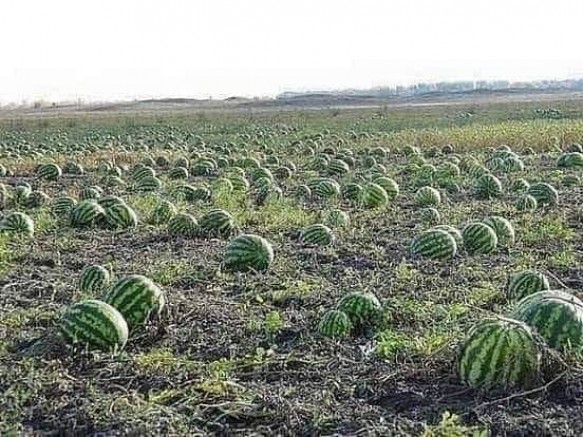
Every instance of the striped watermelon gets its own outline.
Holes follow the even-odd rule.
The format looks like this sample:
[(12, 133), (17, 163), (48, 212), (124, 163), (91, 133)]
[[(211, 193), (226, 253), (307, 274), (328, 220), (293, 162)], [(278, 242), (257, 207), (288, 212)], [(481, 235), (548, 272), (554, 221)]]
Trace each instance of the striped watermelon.
[(71, 225), (74, 227), (83, 227), (101, 223), (105, 220), (105, 210), (93, 200), (83, 200), (73, 207), (70, 211), (70, 215)]
[(161, 180), (154, 176), (144, 176), (135, 182), (135, 190), (143, 192), (153, 192), (161, 190), (163, 185)]
[(519, 321), (503, 318), (483, 321), (471, 329), (466, 339), (460, 347), (458, 358), (458, 371), (463, 383), (473, 388), (489, 391), (506, 391), (512, 389), (527, 389), (537, 382), (541, 372), (542, 356), (542, 345), (529, 326)]
[(515, 204), (516, 208), (520, 211), (524, 211), (531, 212), (536, 210), (538, 206), (537, 200), (532, 195), (528, 194), (523, 194), (516, 200)]
[(502, 194), (502, 184), (498, 178), (491, 174), (484, 174), (477, 179), (475, 185), (475, 192), (478, 198), (483, 199), (490, 199), (500, 197)]
[(19, 212), (12, 212), (7, 215), (0, 220), (0, 232), (4, 233), (5, 232), (17, 234), (25, 234), (31, 237), (34, 235), (34, 223), (32, 219), (27, 215), (23, 213)]
[(168, 231), (171, 235), (189, 237), (193, 237), (198, 233), (199, 227), (198, 223), (195, 217), (187, 213), (178, 213), (168, 220)]
[(60, 167), (55, 164), (50, 163), (39, 166), (37, 170), (37, 176), (41, 179), (52, 181), (56, 181), (62, 175), (62, 171)]
[(260, 236), (249, 234), (242, 234), (231, 240), (226, 247), (224, 255), (224, 265), (227, 270), (238, 271), (246, 271), (250, 270), (263, 271), (268, 269), (274, 260), (274, 252), (270, 243)]
[(417, 205), (422, 207), (433, 206), (433, 207), (438, 206), (441, 202), (441, 196), (438, 190), (429, 186), (425, 186), (418, 189), (414, 196), (414, 200)]
[(214, 209), (209, 211), (200, 218), (199, 225), (202, 231), (210, 235), (223, 236), (230, 236), (235, 230), (235, 223), (231, 214), (225, 210), (219, 209)]
[(498, 245), (504, 247), (509, 247), (514, 245), (515, 241), (515, 232), (514, 228), (510, 222), (506, 219), (502, 217), (498, 216), (491, 216), (482, 221), (487, 225), (493, 229), (497, 237)]
[(318, 330), (321, 335), (327, 337), (345, 337), (349, 335), (353, 326), (347, 314), (342, 311), (336, 310), (330, 310), (323, 315), (318, 325)]
[(571, 349), (581, 353), (583, 345), (583, 302), (572, 294), (561, 290), (541, 291), (529, 295), (520, 301), (513, 312), (512, 317), (525, 323), (537, 331), (551, 348), (560, 350)]
[(551, 185), (547, 183), (536, 183), (531, 185), (527, 191), (527, 194), (531, 195), (536, 199), (539, 206), (546, 205), (553, 206), (558, 203), (558, 193), (556, 189)]
[(419, 212), (420, 217), (423, 222), (431, 224), (436, 224), (440, 222), (441, 218), (439, 211), (435, 208), (431, 207), (425, 207), (427, 208), (422, 208)]
[(374, 182), (370, 182), (364, 186), (359, 199), (361, 204), (366, 207), (370, 208), (374, 208), (383, 207), (387, 205), (389, 201), (389, 197), (387, 193), (384, 188)]
[(42, 191), (38, 191), (34, 190), (36, 191), (32, 191), (26, 200), (25, 205), (26, 208), (35, 208), (40, 207), (46, 205), (50, 202), (50, 198), (47, 194)]
[(97, 199), (97, 203), (105, 209), (117, 204), (123, 205), (127, 204), (126, 203), (121, 197), (113, 195), (108, 195)]
[(507, 294), (510, 300), (518, 300), (537, 292), (550, 289), (550, 286), (547, 277), (543, 274), (537, 271), (531, 270), (525, 270), (511, 275), (510, 274), (507, 285)]
[(105, 267), (98, 265), (90, 265), (83, 269), (78, 280), (78, 287), (80, 291), (88, 293), (99, 292), (104, 290), (110, 284), (110, 273)]
[(147, 277), (140, 275), (131, 275), (117, 281), (104, 295), (103, 301), (109, 304), (115, 308), (123, 315), (127, 322), (129, 329), (132, 329), (147, 322), (152, 316), (160, 314), (165, 305), (165, 296), (162, 290)]
[(151, 214), (148, 218), (148, 222), (156, 225), (168, 223), (171, 218), (177, 213), (176, 207), (170, 202), (166, 200), (160, 200), (159, 204), (155, 207)]
[(169, 179), (175, 180), (188, 179), (189, 176), (188, 169), (183, 167), (175, 167), (170, 170), (168, 174)]
[(101, 193), (97, 188), (93, 187), (87, 187), (80, 190), (79, 194), (79, 198), (81, 201), (88, 200), (95, 200), (101, 197)]
[(512, 182), (511, 186), (511, 190), (515, 193), (524, 193), (528, 190), (530, 186), (529, 182), (524, 179), (517, 179)]
[(128, 326), (122, 314), (113, 307), (106, 303), (98, 300), (87, 300), (72, 305), (63, 315), (60, 321), (59, 326), (60, 331), (64, 338), (70, 343), (74, 345), (82, 345), (86, 347), (100, 349), (106, 351), (117, 351), (123, 349), (128, 339)]
[(245, 175), (241, 175), (233, 174), (235, 175), (231, 175), (227, 178), (231, 181), (233, 188), (233, 190), (236, 191), (244, 192), (249, 190), (250, 186), (250, 184), (248, 180), (243, 176)]
[(312, 190), (315, 195), (323, 199), (326, 199), (339, 196), (340, 194), (340, 185), (335, 181), (331, 179), (324, 179), (320, 181), (316, 185)]
[(455, 238), (446, 231), (438, 229), (431, 229), (420, 234), (413, 239), (410, 247), (411, 253), (414, 257), (429, 258), (439, 260), (453, 258), (457, 252), (457, 244)]
[(147, 178), (152, 178), (156, 177), (156, 171), (152, 168), (149, 166), (140, 165), (142, 166), (136, 167), (134, 168), (131, 175), (134, 182), (138, 183), (143, 180)]
[(347, 227), (350, 223), (350, 219), (348, 213), (338, 209), (333, 209), (327, 214), (325, 222), (328, 226), (335, 228), (340, 227)]
[(111, 227), (116, 228), (128, 228), (137, 226), (138, 222), (138, 218), (135, 212), (132, 208), (125, 204), (117, 203), (105, 209), (105, 213), (107, 222)]
[(459, 248), (463, 247), (463, 239), (462, 234), (459, 229), (456, 228), (450, 225), (439, 225), (434, 227), (433, 226), (432, 230), (441, 230), (445, 231), (453, 237), (456, 242), (457, 247)]
[(303, 229), (300, 237), (303, 244), (316, 245), (320, 246), (324, 246), (332, 244), (335, 240), (335, 236), (330, 228), (322, 224), (314, 224)]
[(496, 248), (498, 244), (498, 239), (494, 230), (489, 226), (483, 223), (474, 222), (469, 224), (463, 229), (462, 234), (465, 249), (470, 253), (478, 253), (485, 254), (493, 252)]
[(308, 186), (304, 184), (301, 184), (293, 188), (293, 192), (295, 196), (301, 199), (306, 199), (310, 198), (312, 194), (311, 190)]
[(376, 184), (382, 187), (386, 192), (390, 201), (395, 200), (398, 195), (400, 191), (399, 186), (394, 180), (388, 177), (384, 176), (379, 176), (381, 177), (377, 177), (372, 181)]
[(363, 189), (362, 186), (356, 183), (349, 183), (345, 185), (341, 188), (342, 197), (346, 200), (348, 200), (353, 202), (358, 200), (361, 197)]
[(328, 167), (328, 173), (331, 175), (343, 175), (349, 172), (350, 168), (348, 164), (344, 161), (340, 159), (334, 159), (329, 162)]
[(367, 292), (352, 292), (343, 296), (339, 301), (336, 309), (346, 314), (355, 328), (362, 329), (363, 327), (376, 325), (379, 321), (382, 314), (382, 309), (381, 304), (378, 299), (373, 293)]
[(32, 190), (30, 186), (26, 185), (19, 185), (17, 186), (16, 186), (13, 193), (13, 197), (15, 204), (20, 205), (24, 204), (32, 192)]

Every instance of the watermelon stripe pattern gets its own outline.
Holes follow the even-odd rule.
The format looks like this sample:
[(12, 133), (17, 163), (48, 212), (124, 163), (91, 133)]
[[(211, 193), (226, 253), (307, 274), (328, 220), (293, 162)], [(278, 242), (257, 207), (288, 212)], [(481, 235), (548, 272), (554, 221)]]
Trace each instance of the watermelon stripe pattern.
[(489, 226), (483, 223), (476, 223), (469, 223), (463, 230), (462, 233), (465, 249), (470, 253), (475, 254), (487, 254), (492, 252), (496, 249), (498, 242), (497, 236), (494, 230)]
[(318, 330), (321, 335), (326, 337), (337, 338), (345, 337), (349, 335), (353, 327), (348, 315), (342, 311), (336, 310), (330, 310), (323, 315), (318, 325)]
[(235, 228), (234, 220), (230, 213), (221, 209), (212, 209), (200, 218), (199, 223), (201, 230), (211, 235), (228, 236), (234, 232)]
[(491, 174), (485, 174), (477, 179), (475, 187), (475, 191), (478, 198), (483, 199), (490, 199), (500, 197), (502, 194), (502, 184), (498, 178)]
[(72, 226), (77, 227), (82, 227), (91, 225), (105, 218), (105, 210), (93, 200), (83, 200), (77, 204), (74, 208), (72, 208), (70, 213)]
[(502, 217), (498, 216), (491, 216), (482, 221), (487, 225), (493, 229), (497, 237), (498, 245), (504, 247), (509, 247), (514, 245), (515, 241), (515, 232), (514, 228), (510, 222), (506, 219)]
[(438, 206), (441, 202), (441, 196), (438, 190), (432, 187), (427, 186), (419, 188), (414, 196), (414, 200), (417, 205), (423, 207)]
[(389, 201), (389, 196), (383, 187), (375, 183), (371, 182), (364, 186), (360, 196), (360, 201), (362, 205), (368, 208), (376, 208), (383, 207), (387, 205)]
[(17, 234), (25, 234), (31, 237), (34, 235), (34, 223), (32, 219), (27, 215), (23, 213), (19, 212), (14, 212), (9, 214), (0, 220), (0, 232), (7, 232)]
[(346, 314), (355, 328), (360, 329), (364, 327), (376, 325), (379, 321), (381, 314), (381, 304), (377, 297), (373, 294), (368, 292), (351, 292), (342, 297), (338, 303), (336, 309)]
[(537, 271), (531, 270), (525, 270), (513, 274), (509, 277), (507, 285), (507, 294), (509, 299), (515, 300), (519, 300), (527, 296), (537, 292), (550, 289), (549, 283), (547, 277), (543, 274)]
[(192, 237), (196, 235), (198, 231), (198, 223), (196, 219), (191, 215), (186, 213), (180, 213), (173, 216), (168, 222), (168, 231), (171, 235), (188, 237)]
[(62, 174), (62, 170), (58, 165), (54, 164), (45, 164), (38, 167), (37, 174), (39, 178), (49, 181), (56, 181)]
[(531, 185), (526, 193), (534, 197), (539, 205), (546, 205), (553, 206), (557, 204), (559, 196), (557, 190), (551, 185), (547, 183), (537, 183)]
[(59, 326), (60, 332), (67, 341), (73, 345), (80, 344), (87, 347), (100, 349), (106, 351), (120, 351), (125, 345), (128, 338), (128, 326), (125, 319), (116, 309), (104, 302), (97, 300), (88, 300), (72, 305), (64, 314), (60, 321)]
[(271, 265), (274, 259), (274, 252), (271, 244), (265, 239), (259, 236), (251, 234), (242, 234), (229, 242), (224, 253), (224, 265), (227, 270), (244, 272), (249, 270), (262, 271), (267, 270)]
[(321, 224), (316, 224), (309, 226), (303, 230), (300, 237), (303, 244), (322, 246), (330, 245), (335, 241), (335, 237), (331, 229), (325, 225)]
[(81, 272), (78, 283), (78, 287), (80, 291), (88, 293), (101, 292), (110, 284), (110, 273), (105, 267), (98, 265), (88, 266)]
[(128, 228), (137, 226), (138, 222), (137, 216), (134, 210), (125, 204), (115, 204), (105, 209), (106, 219), (109, 225), (114, 228)]
[(458, 359), (458, 369), (462, 382), (470, 387), (490, 391), (506, 391), (512, 389), (528, 389), (537, 381), (541, 371), (542, 355), (542, 345), (530, 328), (524, 323), (509, 319), (484, 320), (471, 329), (466, 339), (460, 348)]
[(411, 252), (414, 257), (426, 258), (438, 260), (452, 259), (456, 254), (458, 249), (455, 238), (445, 230), (434, 228), (416, 236), (411, 243)]
[(529, 295), (518, 303), (511, 317), (524, 322), (539, 333), (550, 347), (562, 351), (570, 348), (580, 353), (583, 343), (583, 302), (573, 295), (565, 291), (554, 290), (552, 291), (542, 291)]
[(104, 296), (103, 301), (109, 304), (118, 310), (126, 320), (130, 330), (140, 325), (144, 324), (154, 315), (159, 315), (165, 305), (165, 296), (162, 290), (147, 277), (140, 275), (132, 275), (121, 279), (115, 283), (109, 291)]

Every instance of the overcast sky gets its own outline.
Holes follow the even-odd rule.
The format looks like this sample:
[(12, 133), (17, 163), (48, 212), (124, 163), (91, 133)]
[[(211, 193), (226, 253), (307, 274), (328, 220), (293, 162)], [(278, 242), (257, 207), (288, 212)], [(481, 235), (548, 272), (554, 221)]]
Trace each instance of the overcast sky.
[(583, 0), (530, 1), (524, 0), (210, 0), (0, 0), (0, 102), (42, 99), (53, 101), (79, 98), (94, 100), (181, 96), (190, 97), (265, 96), (289, 90), (355, 88), (432, 81), (468, 79), (526, 79), (583, 77)]

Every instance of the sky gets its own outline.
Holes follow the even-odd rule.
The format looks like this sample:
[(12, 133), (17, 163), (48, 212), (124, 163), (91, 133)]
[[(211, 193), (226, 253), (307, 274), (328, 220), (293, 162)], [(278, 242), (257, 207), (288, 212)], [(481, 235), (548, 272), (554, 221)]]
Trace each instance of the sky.
[(170, 97), (221, 98), (232, 96), (272, 96), (289, 90), (324, 90), (398, 85), (449, 80), (507, 79), (512, 80), (583, 77), (583, 40), (581, 26), (583, 19), (583, 2), (576, 0), (531, 1), (520, 0), (221, 0), (0, 0), (0, 103), (40, 100), (55, 101), (78, 99), (93, 101)]

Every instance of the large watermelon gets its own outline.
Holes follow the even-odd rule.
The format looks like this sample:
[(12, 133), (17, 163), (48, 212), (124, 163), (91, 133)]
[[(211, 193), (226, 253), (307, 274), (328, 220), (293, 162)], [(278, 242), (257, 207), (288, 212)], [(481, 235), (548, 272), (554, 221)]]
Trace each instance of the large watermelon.
[(457, 244), (455, 238), (450, 233), (445, 230), (433, 228), (418, 235), (413, 239), (410, 248), (412, 256), (418, 257), (434, 259), (438, 260), (451, 258), (455, 256), (457, 252)]
[(513, 318), (524, 322), (536, 330), (545, 340), (549, 346), (555, 349), (562, 350), (569, 348), (581, 353), (583, 342), (583, 302), (575, 296), (565, 291), (557, 290), (547, 290), (528, 295), (518, 303), (512, 314)]
[(465, 341), (461, 345), (458, 358), (458, 369), (462, 382), (471, 387), (491, 391), (506, 391), (510, 389), (526, 389), (530, 387), (537, 381), (541, 371), (542, 353), (543, 346), (529, 326), (519, 321), (499, 318), (501, 319), (484, 320), (470, 330)]
[(260, 236), (249, 234), (243, 234), (238, 236), (229, 242), (226, 248), (224, 256), (224, 265), (228, 270), (237, 271), (244, 271), (253, 270), (260, 271), (267, 270), (273, 262), (274, 256), (273, 248), (269, 242)]
[(493, 252), (496, 248), (498, 243), (498, 239), (494, 230), (489, 226), (483, 223), (474, 222), (469, 224), (463, 229), (462, 234), (465, 249), (470, 253), (482, 253), (484, 254)]
[(507, 284), (507, 294), (510, 299), (514, 300), (518, 300), (537, 292), (550, 289), (549, 282), (545, 275), (537, 271), (531, 270), (524, 270), (510, 275)]
[(98, 300), (87, 300), (75, 304), (68, 309), (61, 318), (59, 325), (60, 331), (65, 339), (72, 344), (81, 344), (87, 347), (100, 349), (106, 351), (114, 351), (121, 350), (126, 344), (128, 337), (128, 326), (122, 314), (113, 307), (106, 303)]
[(105, 294), (103, 300), (111, 305), (115, 308), (123, 315), (127, 322), (130, 329), (143, 324), (153, 315), (159, 314), (165, 305), (165, 296), (163, 291), (147, 277), (140, 275), (132, 275), (121, 279), (114, 284)]

